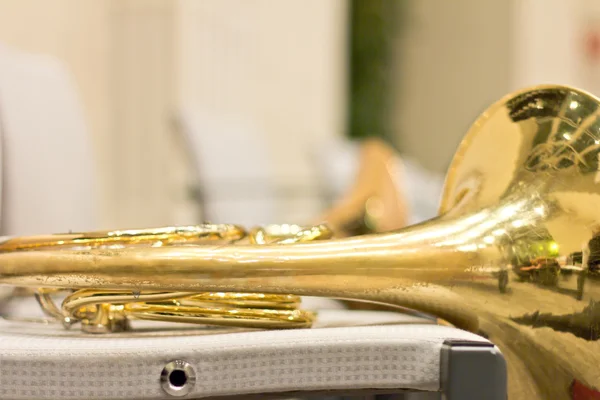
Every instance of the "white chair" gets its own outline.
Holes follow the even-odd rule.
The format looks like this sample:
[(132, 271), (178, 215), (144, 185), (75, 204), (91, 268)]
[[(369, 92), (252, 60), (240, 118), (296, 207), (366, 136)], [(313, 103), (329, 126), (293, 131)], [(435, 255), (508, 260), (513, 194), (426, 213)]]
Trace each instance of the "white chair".
[[(73, 83), (66, 69), (55, 59), (45, 56), (25, 53), (0, 45), (0, 205), (0, 234), (9, 236), (96, 229), (96, 204), (94, 192), (94, 179), (92, 145)], [(0, 298), (11, 293), (10, 289), (0, 287)]]
[(71, 76), (60, 62), (48, 56), (29, 54), (0, 46), (0, 139), (2, 143), (2, 212), (0, 218), (1, 231), (3, 235), (25, 235), (52, 232), (64, 232), (96, 229), (96, 204), (93, 148), (81, 107)]
[(199, 181), (202, 212), (205, 220), (216, 223), (234, 223), (246, 226), (264, 225), (276, 222), (277, 218), (276, 190), (274, 179), (274, 167), (271, 162), (268, 147), (257, 128), (248, 120), (238, 115), (221, 115), (190, 108), (182, 111), (177, 118), (182, 136), (188, 144), (190, 157), (194, 160)]

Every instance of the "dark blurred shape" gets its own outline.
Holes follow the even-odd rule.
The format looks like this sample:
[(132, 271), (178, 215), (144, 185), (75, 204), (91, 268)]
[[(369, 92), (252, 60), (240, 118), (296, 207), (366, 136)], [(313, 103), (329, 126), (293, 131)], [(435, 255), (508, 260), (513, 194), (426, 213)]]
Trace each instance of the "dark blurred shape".
[(513, 321), (536, 328), (548, 327), (561, 332), (568, 332), (578, 337), (588, 340), (596, 340), (600, 339), (600, 304), (592, 300), (589, 305), (580, 312), (576, 313), (560, 315), (555, 315), (551, 313), (542, 313), (536, 312), (519, 317), (513, 318)]
[(347, 135), (352, 139), (363, 139), (369, 137), (383, 138), (391, 144), (395, 142), (391, 130), (390, 117), (392, 110), (393, 67), (394, 37), (399, 25), (400, 8), (404, 2), (395, 0), (351, 0), (349, 14), (349, 67), (350, 71), (348, 107), (348, 120)]

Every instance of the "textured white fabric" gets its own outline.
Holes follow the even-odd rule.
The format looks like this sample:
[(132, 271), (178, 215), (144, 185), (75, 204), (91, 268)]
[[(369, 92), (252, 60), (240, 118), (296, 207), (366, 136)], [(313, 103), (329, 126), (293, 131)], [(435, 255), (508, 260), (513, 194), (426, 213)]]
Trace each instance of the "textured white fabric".
[[(208, 396), (338, 389), (395, 388), (437, 391), (440, 387), (440, 354), (443, 342), (447, 339), (487, 341), (475, 335), (444, 326), (410, 324), (327, 328), (281, 331), (257, 331), (219, 334), (216, 330), (197, 330), (178, 335), (146, 332), (96, 336), (65, 330), (58, 326), (4, 321), (0, 320), (0, 399), (169, 399), (160, 386), (159, 377), (164, 365), (173, 359), (182, 359), (193, 365), (197, 378), (194, 390), (188, 397), (195, 398)], [(351, 311), (330, 310), (319, 318), (349, 320)], [(376, 318), (392, 323), (394, 313), (384, 313)], [(365, 320), (370, 312), (361, 311), (353, 316)], [(335, 314), (346, 313), (345, 318)]]
[(58, 61), (47, 56), (24, 53), (0, 45), (0, 128), (2, 136), (2, 235), (20, 235), (87, 230), (95, 229), (94, 165), (91, 138), (88, 133), (80, 103), (70, 75)]
[(330, 309), (346, 309), (345, 305), (340, 301), (333, 299), (314, 297), (305, 296), (301, 297), (302, 301), (302, 308), (307, 310)]

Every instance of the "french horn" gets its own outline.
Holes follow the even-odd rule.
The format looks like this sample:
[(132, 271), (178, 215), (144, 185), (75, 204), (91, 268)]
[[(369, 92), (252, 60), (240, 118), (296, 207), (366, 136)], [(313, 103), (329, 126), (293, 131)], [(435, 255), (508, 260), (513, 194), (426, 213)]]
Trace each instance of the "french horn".
[[(6, 238), (0, 246), (0, 283), (32, 290), (49, 317), (69, 327), (78, 322), (87, 333), (108, 333), (129, 328), (130, 320), (143, 319), (277, 329), (309, 327), (313, 314), (298, 308), (298, 296), (314, 296), (371, 302), (436, 316), (443, 323), (484, 335), (501, 348), (508, 365), (510, 399), (574, 399), (574, 387), (584, 388), (593, 397), (600, 388), (600, 266), (600, 100), (585, 92), (568, 86), (546, 85), (522, 90), (504, 97), (487, 109), (474, 123), (459, 146), (447, 174), (438, 218), (390, 232), (338, 238), (326, 225), (311, 227), (284, 225), (249, 230), (233, 225), (205, 225), (175, 228), (54, 235), (44, 237)], [(52, 294), (65, 290), (69, 293), (60, 307), (52, 302)]]

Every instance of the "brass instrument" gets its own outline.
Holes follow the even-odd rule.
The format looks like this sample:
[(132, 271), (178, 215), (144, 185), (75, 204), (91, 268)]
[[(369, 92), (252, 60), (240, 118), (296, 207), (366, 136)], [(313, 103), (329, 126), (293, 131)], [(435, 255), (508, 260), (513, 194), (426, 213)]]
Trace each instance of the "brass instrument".
[[(227, 224), (138, 232), (7, 239), (0, 248), (0, 283), (35, 289), (46, 312), (68, 325), (80, 320), (90, 333), (124, 329), (131, 318), (280, 328), (309, 327), (312, 315), (296, 308), (297, 296), (316, 296), (376, 302), (431, 314), (456, 327), (483, 334), (500, 347), (508, 361), (510, 398), (547, 399), (571, 398), (573, 385), (600, 391), (600, 305), (600, 241), (600, 100), (585, 92), (565, 86), (544, 85), (512, 93), (491, 106), (476, 120), (457, 150), (447, 175), (439, 216), (427, 222), (386, 233), (337, 238), (325, 227), (283, 229), (273, 226), (248, 232)], [(49, 296), (57, 289), (70, 291), (61, 308), (53, 305)]]

